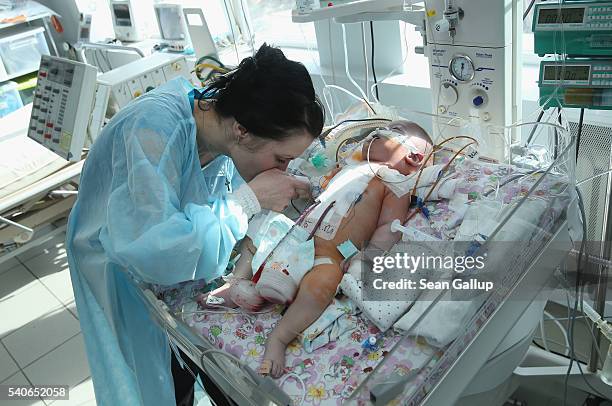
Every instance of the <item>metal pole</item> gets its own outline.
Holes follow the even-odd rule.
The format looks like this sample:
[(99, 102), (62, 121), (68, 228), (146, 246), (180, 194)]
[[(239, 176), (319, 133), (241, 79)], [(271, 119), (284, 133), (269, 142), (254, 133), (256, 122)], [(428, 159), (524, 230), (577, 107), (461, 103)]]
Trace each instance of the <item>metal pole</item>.
[[(605, 307), (607, 291), (608, 273), (608, 267), (601, 265), (598, 266), (599, 272), (594, 301), (594, 307), (596, 312), (603, 316), (605, 315)], [(593, 373), (597, 371), (599, 361), (597, 349), (600, 349), (601, 339), (601, 333), (599, 329), (595, 324), (592, 328), (596, 339), (592, 344), (590, 357), (588, 366), (588, 370)], [(610, 239), (607, 238), (603, 243), (604, 247), (606, 250), (606, 257), (610, 259)], [(608, 225), (612, 225), (610, 217), (608, 215)], [(609, 232), (612, 227), (608, 227)], [(610, 233), (607, 233), (609, 238)]]
[(51, 32), (48, 20), (50, 20), (50, 16), (42, 17), (42, 21), (46, 32), (49, 38), (49, 41), (53, 49), (54, 55), (56, 56), (60, 56), (58, 50), (57, 46), (54, 39), (52, 32)]
[[(610, 195), (612, 184), (612, 175), (608, 174), (607, 197), (607, 209), (604, 214), (605, 218), (604, 229), (602, 234), (603, 240), (601, 243), (600, 255), (609, 261), (612, 257), (612, 199)], [(599, 273), (597, 281), (597, 288), (594, 299), (595, 311), (604, 317), (605, 315), (605, 307), (607, 291), (608, 273), (608, 267), (602, 265), (598, 266)], [(601, 333), (597, 326), (593, 325), (593, 332), (596, 339), (592, 344), (590, 357), (587, 369), (591, 372), (596, 372), (599, 362), (596, 348), (600, 348), (601, 337)], [(609, 164), (612, 167), (612, 153)]]

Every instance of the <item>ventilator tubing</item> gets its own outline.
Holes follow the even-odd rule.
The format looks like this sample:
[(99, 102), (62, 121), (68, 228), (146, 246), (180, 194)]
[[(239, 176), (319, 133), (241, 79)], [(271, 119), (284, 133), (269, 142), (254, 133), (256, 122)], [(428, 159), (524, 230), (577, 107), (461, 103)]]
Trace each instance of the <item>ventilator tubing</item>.
[(612, 386), (612, 345), (610, 345), (608, 349), (607, 355), (601, 371), (601, 380), (608, 385)]

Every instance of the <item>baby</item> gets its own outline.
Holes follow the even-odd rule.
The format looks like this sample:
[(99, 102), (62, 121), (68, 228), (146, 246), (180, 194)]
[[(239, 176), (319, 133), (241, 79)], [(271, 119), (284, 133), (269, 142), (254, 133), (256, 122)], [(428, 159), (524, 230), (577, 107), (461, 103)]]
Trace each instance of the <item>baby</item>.
[[(391, 231), (390, 223), (397, 218), (403, 222), (408, 213), (411, 197), (409, 193), (399, 197), (389, 189), (378, 176), (374, 176), (343, 218), (330, 239), (314, 234), (314, 265), (301, 280), (295, 297), (282, 317), (267, 338), (264, 357), (259, 371), (277, 377), (282, 375), (285, 365), (285, 352), (287, 345), (316, 320), (331, 302), (343, 277), (343, 263), (345, 259), (338, 246), (347, 243), (361, 252), (367, 242), (383, 250), (390, 249), (402, 236)], [(391, 122), (381, 136), (370, 137), (352, 155), (353, 161), (369, 161), (369, 169), (383, 165), (406, 175), (414, 174), (425, 164), (425, 159), (433, 147), (431, 139), (421, 127), (409, 121)], [(241, 256), (233, 273), (235, 282), (242, 277), (245, 284), (230, 282), (210, 293), (215, 298), (221, 298), (220, 303), (232, 307), (240, 306), (251, 311), (257, 310), (265, 302), (253, 289), (251, 261), (256, 250), (249, 239), (244, 239), (241, 249)], [(327, 178), (332, 178), (344, 169), (335, 168)], [(310, 223), (317, 222), (315, 217)]]

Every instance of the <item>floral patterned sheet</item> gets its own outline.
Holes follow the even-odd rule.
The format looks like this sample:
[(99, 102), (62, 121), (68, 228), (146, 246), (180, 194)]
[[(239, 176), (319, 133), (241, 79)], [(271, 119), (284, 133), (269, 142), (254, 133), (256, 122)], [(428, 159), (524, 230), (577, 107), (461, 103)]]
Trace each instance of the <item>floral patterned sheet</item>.
[[(300, 341), (294, 340), (287, 349), (286, 372), (290, 376), (277, 382), (296, 404), (319, 405), (339, 405), (347, 402), (363, 404), (368, 402), (368, 388), (384, 377), (393, 374), (412, 377), (406, 389), (408, 392), (419, 390), (419, 383), (444, 352), (418, 337), (404, 337), (391, 329), (383, 333), (361, 314), (346, 312), (344, 322), (352, 324), (351, 328), (344, 328), (339, 337), (312, 352), (307, 352)], [(213, 312), (181, 311), (186, 308), (196, 309), (197, 305), (191, 299), (199, 293), (213, 289), (217, 285), (196, 281), (157, 291), (160, 296), (176, 314), (215, 346), (237, 357), (252, 368), (257, 370), (262, 359), (266, 338), (282, 315), (283, 306), (278, 306), (266, 313), (250, 315), (231, 310)], [(489, 190), (505, 203), (512, 203), (525, 196), (538, 179), (538, 175), (511, 180), (524, 172), (508, 165), (490, 164), (465, 160), (454, 164), (451, 176), (460, 178), (456, 191), (457, 198), (426, 203), (430, 215), (428, 220), (422, 215), (412, 218), (410, 225), (439, 239), (449, 240), (453, 238), (465, 212), (464, 206), (482, 197)], [(551, 208), (541, 221), (541, 227), (545, 228), (555, 222), (567, 202), (567, 194), (562, 193), (567, 186), (567, 178), (560, 176), (550, 176), (542, 182), (535, 194), (540, 197), (561, 196), (561, 199), (551, 199)], [(362, 343), (370, 336), (377, 336), (377, 346), (372, 349), (365, 348)], [(376, 371), (371, 381), (356, 391), (372, 371)], [(402, 339), (401, 345), (395, 346)]]
[[(540, 173), (530, 175), (529, 171), (510, 165), (488, 163), (481, 161), (475, 161), (459, 158), (451, 167), (445, 178), (458, 179), (455, 195), (452, 199), (444, 199), (437, 201), (429, 201), (425, 203), (429, 213), (429, 219), (422, 215), (414, 216), (407, 225), (411, 226), (422, 232), (442, 240), (452, 240), (461, 223), (469, 204), (480, 199), (495, 199), (505, 204), (515, 203), (527, 195), (533, 186), (544, 174)], [(537, 187), (531, 198), (541, 198), (549, 201), (549, 208), (538, 225), (543, 228), (549, 227), (551, 222), (556, 220), (559, 214), (566, 206), (570, 196), (567, 192), (568, 180), (566, 176), (549, 174)]]
[[(356, 314), (346, 314), (347, 322), (354, 323), (354, 328), (340, 336), (334, 341), (310, 353), (305, 351), (304, 347), (299, 340), (295, 340), (287, 347), (286, 374), (296, 374), (300, 379), (293, 375), (277, 380), (277, 384), (286, 392), (296, 405), (340, 405), (346, 403), (355, 390), (374, 369), (384, 360), (386, 366), (401, 376), (420, 369), (435, 361), (438, 352), (423, 340), (415, 339), (402, 346), (403, 351), (395, 353), (390, 352), (401, 337), (392, 330), (382, 333), (370, 322)], [(237, 357), (255, 370), (259, 367), (263, 355), (266, 338), (282, 315), (283, 306), (276, 306), (269, 311), (255, 316), (232, 311), (210, 312), (185, 312), (183, 318), (193, 328), (204, 337), (208, 338), (213, 345)], [(369, 349), (361, 345), (370, 336), (378, 337), (376, 347)]]

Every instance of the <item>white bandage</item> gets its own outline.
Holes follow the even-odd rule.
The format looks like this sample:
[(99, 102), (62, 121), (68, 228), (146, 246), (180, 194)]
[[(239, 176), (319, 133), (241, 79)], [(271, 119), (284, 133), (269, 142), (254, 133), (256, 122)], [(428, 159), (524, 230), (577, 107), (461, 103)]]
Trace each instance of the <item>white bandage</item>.
[(226, 302), (225, 301), (222, 297), (212, 296), (214, 295), (209, 295), (206, 300), (206, 304), (209, 305), (222, 305)]
[(313, 266), (314, 267), (321, 265), (333, 265), (334, 263), (331, 258), (327, 257), (318, 257), (316, 258), (315, 258)]

